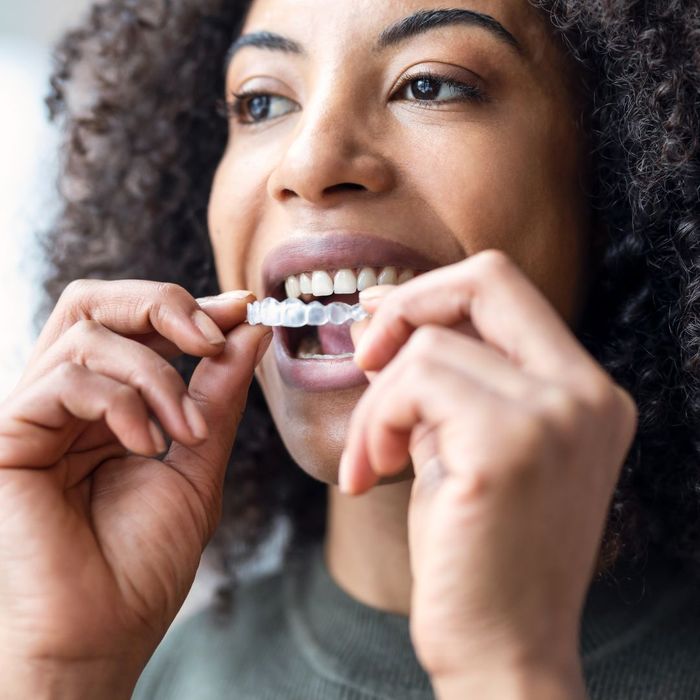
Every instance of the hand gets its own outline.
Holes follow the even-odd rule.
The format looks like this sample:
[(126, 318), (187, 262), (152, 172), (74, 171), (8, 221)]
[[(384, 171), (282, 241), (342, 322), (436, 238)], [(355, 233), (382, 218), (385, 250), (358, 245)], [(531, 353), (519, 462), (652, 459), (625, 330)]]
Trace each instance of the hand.
[(524, 678), (529, 667), (541, 677), (543, 668), (570, 681), (569, 693), (582, 688), (578, 658), (578, 629), (586, 591), (592, 577), (613, 489), (636, 428), (637, 412), (632, 398), (591, 358), (545, 298), (504, 253), (491, 250), (422, 275), (399, 287), (377, 288), (361, 295), (362, 304), (374, 317), (352, 325), (357, 364), (367, 372), (370, 384), (353, 412), (340, 471), (341, 486), (350, 493), (364, 493), (382, 478), (400, 474), (411, 460), (415, 475), (409, 508), (409, 542), (412, 572), (411, 633), (417, 656), (433, 679), (459, 678), (482, 688), (505, 673)]
[[(224, 473), (255, 365), (270, 338), (269, 329), (242, 324), (250, 292), (196, 300), (180, 287), (140, 281), (82, 281), (68, 286), (43, 330), (23, 378), (0, 407), (0, 660), (5, 697), (27, 697), (25, 685), (46, 677), (68, 685), (71, 668), (88, 677), (90, 668), (99, 668), (105, 683), (121, 686), (119, 696), (128, 697), (142, 669), (178, 611), (192, 583), (204, 547), (219, 520)], [(202, 357), (188, 390), (177, 371), (165, 360), (183, 352)], [(162, 460), (153, 458), (167, 447), (152, 414), (174, 440)], [(92, 696), (111, 697), (107, 692), (94, 689)], [(68, 696), (82, 697), (74, 686)], [(32, 669), (23, 680), (20, 669)]]

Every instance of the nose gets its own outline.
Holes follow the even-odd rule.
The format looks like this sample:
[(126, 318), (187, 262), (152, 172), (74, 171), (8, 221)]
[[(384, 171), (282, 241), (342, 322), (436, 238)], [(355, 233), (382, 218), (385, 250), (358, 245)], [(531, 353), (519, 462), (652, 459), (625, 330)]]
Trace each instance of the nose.
[(294, 130), (285, 143), (280, 160), (268, 178), (268, 194), (281, 203), (297, 199), (316, 204), (330, 203), (338, 193), (345, 191), (359, 191), (377, 194), (390, 190), (394, 184), (393, 167), (379, 151), (378, 146), (357, 106), (349, 105), (346, 99), (333, 99), (326, 95), (315, 104), (310, 104), (301, 112)]

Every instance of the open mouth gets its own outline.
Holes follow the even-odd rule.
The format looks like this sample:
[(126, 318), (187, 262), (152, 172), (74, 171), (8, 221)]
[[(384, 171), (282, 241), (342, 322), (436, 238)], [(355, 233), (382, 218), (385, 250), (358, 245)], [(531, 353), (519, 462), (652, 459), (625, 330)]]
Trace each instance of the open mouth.
[[(323, 231), (318, 227), (313, 234), (290, 231), (286, 241), (267, 253), (261, 267), (261, 298), (272, 297), (281, 303), (286, 299), (298, 299), (306, 303), (314, 301), (325, 306), (338, 301), (351, 307), (358, 303), (360, 291), (376, 285), (400, 285), (419, 275), (446, 263), (398, 241), (386, 237), (351, 229)], [(273, 326), (273, 348), (276, 366), (282, 381), (289, 386), (306, 391), (345, 390), (367, 384), (367, 376), (354, 362), (354, 346), (350, 333), (352, 322), (342, 324), (310, 325), (299, 327)]]
[[(339, 325), (328, 324), (323, 326), (305, 326), (297, 328), (279, 327), (280, 337), (289, 356), (295, 359), (306, 360), (337, 360), (353, 357), (354, 347), (350, 333), (350, 322)], [(348, 294), (334, 294), (314, 299), (324, 305), (334, 302), (343, 302), (351, 305), (359, 302), (359, 292)]]

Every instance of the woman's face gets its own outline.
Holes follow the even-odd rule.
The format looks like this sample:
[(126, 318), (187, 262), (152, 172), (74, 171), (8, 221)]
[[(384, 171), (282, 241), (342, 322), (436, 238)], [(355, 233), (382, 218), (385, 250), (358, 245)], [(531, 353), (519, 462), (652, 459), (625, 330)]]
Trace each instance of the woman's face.
[[(424, 270), (454, 263), (489, 247), (507, 251), (573, 327), (585, 293), (589, 224), (584, 195), (585, 147), (569, 62), (551, 37), (545, 18), (525, 0), (453, 0), (449, 3), (426, 0), (254, 0), (241, 35), (266, 33), (240, 42), (227, 67), (226, 100), (232, 103), (234, 93), (253, 91), (264, 96), (242, 99), (239, 112), (230, 116), (230, 137), (214, 180), (209, 209), (209, 225), (221, 289), (250, 288), (260, 299), (273, 293), (284, 299), (284, 279), (289, 275), (370, 267), (377, 273), (386, 266)], [(334, 484), (350, 413), (367, 384), (362, 374), (352, 372), (353, 360), (293, 359), (300, 337), (278, 332), (256, 373), (281, 436), (295, 461), (314, 477)], [(348, 335), (329, 332), (322, 336), (325, 354), (348, 351)]]

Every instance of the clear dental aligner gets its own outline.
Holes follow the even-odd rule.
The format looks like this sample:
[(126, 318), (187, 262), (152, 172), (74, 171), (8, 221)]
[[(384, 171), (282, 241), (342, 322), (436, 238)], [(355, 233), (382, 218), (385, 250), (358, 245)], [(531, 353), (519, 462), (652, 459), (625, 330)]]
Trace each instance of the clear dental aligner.
[(358, 321), (367, 318), (371, 315), (363, 309), (359, 303), (352, 305), (340, 302), (334, 302), (324, 305), (317, 301), (313, 301), (308, 304), (297, 298), (288, 298), (281, 302), (274, 298), (268, 297), (260, 301), (248, 303), (247, 308), (247, 322), (251, 325), (283, 326), (287, 327), (318, 326), (329, 324), (340, 325), (349, 321)]

